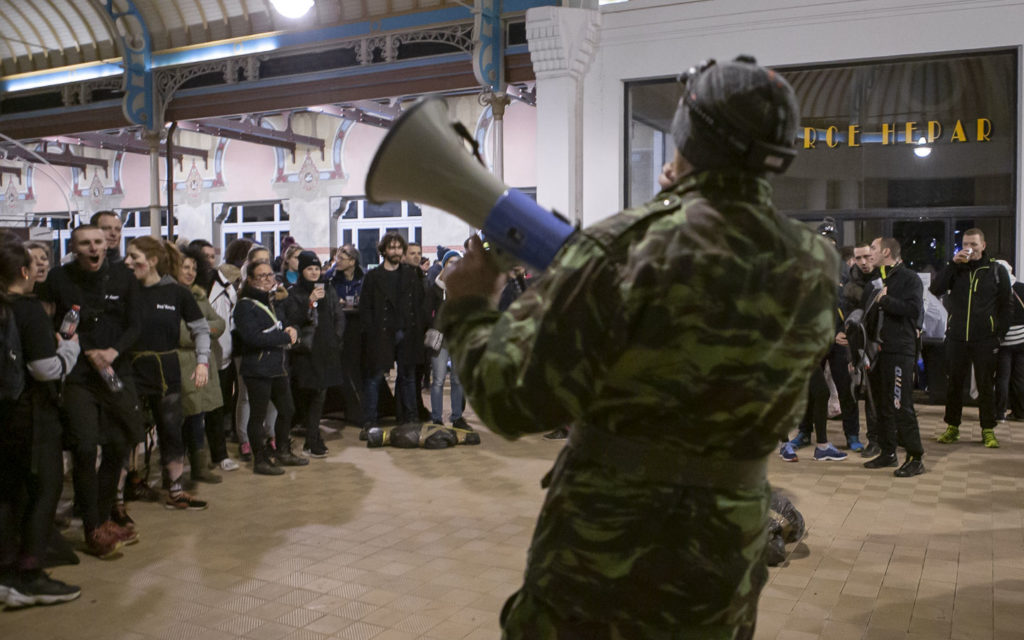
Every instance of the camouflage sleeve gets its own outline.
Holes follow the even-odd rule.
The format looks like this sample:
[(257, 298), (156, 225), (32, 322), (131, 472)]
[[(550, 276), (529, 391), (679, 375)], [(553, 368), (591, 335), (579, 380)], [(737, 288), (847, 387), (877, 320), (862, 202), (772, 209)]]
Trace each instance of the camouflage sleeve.
[(521, 296), (503, 314), (482, 298), (465, 298), (447, 302), (440, 316), (441, 329), (447, 338), (460, 378), (475, 411), (490, 428), (508, 438), (514, 438), (524, 433), (541, 432), (563, 426), (580, 415), (595, 395), (595, 383), (610, 353), (606, 343), (608, 325), (614, 312), (615, 277), (595, 243), (585, 238), (566, 248), (547, 274)]

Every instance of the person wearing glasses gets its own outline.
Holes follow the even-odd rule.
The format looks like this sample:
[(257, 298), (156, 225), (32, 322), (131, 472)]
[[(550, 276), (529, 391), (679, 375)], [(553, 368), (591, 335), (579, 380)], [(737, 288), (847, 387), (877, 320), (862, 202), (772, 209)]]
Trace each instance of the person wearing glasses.
[[(252, 451), (254, 473), (264, 475), (283, 475), (282, 466), (304, 466), (309, 460), (292, 454), (289, 436), (294, 409), (288, 375), (286, 350), (297, 341), (297, 330), (292, 326), (285, 327), (279, 319), (274, 306), (273, 291), (278, 284), (271, 263), (264, 259), (248, 263), (246, 279), (233, 315), (239, 344), (236, 350), (241, 358), (240, 372), (247, 390), (250, 409), (247, 425), (247, 430)], [(273, 450), (263, 436), (263, 425), (271, 399), (278, 412), (274, 425), (275, 441)]]

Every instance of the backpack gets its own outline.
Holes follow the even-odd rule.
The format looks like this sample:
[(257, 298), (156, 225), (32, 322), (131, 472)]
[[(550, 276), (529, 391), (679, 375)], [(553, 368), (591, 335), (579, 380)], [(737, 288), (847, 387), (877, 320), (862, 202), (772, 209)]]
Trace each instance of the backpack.
[(24, 390), (26, 369), (24, 363), (20, 337), (12, 308), (7, 304), (0, 304), (0, 401), (13, 401), (20, 397)]

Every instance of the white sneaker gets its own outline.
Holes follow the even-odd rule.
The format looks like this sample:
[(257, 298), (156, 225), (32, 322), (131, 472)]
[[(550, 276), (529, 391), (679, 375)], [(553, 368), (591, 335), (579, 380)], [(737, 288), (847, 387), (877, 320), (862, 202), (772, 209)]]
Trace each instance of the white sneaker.
[(234, 460), (229, 457), (225, 457), (219, 464), (220, 468), (224, 471), (231, 471), (238, 470), (239, 466)]

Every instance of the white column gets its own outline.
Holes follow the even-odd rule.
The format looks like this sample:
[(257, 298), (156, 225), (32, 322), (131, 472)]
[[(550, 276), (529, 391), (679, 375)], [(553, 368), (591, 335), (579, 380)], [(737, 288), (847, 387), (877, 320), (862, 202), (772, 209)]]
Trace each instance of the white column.
[(546, 6), (527, 10), (527, 37), (537, 83), (537, 199), (542, 206), (553, 208), (574, 221), (583, 222), (583, 137), (582, 133), (583, 101), (582, 81), (596, 53), (600, 14), (594, 10)]
[(160, 182), (160, 132), (148, 132), (145, 137), (149, 145), (150, 152), (149, 156), (150, 182), (150, 235), (155, 238), (162, 238), (161, 225)]

